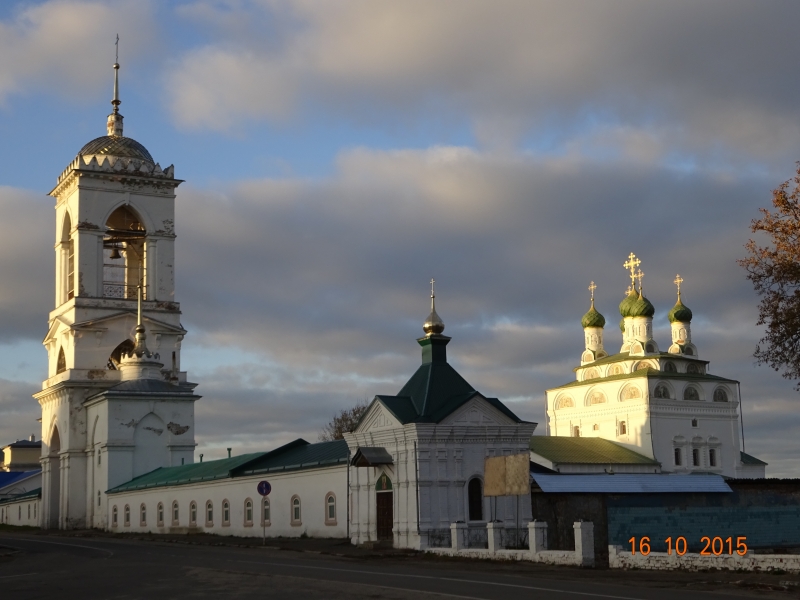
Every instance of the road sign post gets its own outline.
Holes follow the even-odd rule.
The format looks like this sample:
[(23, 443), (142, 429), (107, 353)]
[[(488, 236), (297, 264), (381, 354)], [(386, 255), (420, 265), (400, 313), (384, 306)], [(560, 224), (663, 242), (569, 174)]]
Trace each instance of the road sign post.
[(261, 513), (262, 527), (263, 532), (262, 545), (266, 546), (266, 525), (265, 510), (266, 497), (271, 493), (271, 485), (268, 481), (264, 480), (257, 485), (258, 494), (262, 496), (262, 502), (260, 510)]

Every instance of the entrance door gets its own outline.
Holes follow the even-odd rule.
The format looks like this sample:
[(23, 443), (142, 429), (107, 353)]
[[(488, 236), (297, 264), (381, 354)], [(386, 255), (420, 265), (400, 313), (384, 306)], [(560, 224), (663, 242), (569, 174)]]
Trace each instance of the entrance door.
[(377, 534), (378, 540), (391, 540), (393, 537), (392, 533), (393, 525), (393, 492), (389, 491), (385, 492), (376, 492), (376, 499)]

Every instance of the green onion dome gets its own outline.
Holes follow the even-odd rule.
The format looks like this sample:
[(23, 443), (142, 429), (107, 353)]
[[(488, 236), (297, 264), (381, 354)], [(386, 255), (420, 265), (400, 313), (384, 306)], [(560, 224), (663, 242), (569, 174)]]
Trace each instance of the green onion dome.
[(683, 304), (679, 295), (675, 306), (669, 311), (668, 316), (670, 323), (680, 322), (687, 323), (691, 322), (693, 314), (691, 310)]
[(637, 291), (631, 290), (627, 296), (622, 301), (619, 306), (619, 312), (623, 318), (631, 315), (629, 314), (632, 304), (638, 300), (638, 296)]
[(647, 298), (640, 294), (634, 302), (630, 305), (628, 317), (653, 317), (655, 311), (654, 307)]
[(595, 309), (593, 301), (590, 309), (582, 318), (581, 322), (583, 329), (590, 327), (596, 327), (603, 328), (605, 325), (605, 318)]

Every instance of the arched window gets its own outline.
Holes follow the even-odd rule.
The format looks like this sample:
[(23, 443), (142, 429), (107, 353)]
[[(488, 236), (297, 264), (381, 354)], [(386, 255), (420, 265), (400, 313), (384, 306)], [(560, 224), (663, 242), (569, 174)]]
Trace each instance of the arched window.
[(669, 390), (667, 386), (662, 384), (656, 386), (652, 397), (657, 398), (668, 399), (670, 398), (670, 394)]
[(179, 526), (179, 504), (177, 501), (173, 501), (172, 508), (172, 520), (173, 526)]
[(574, 426), (573, 431), (573, 436), (576, 437), (581, 437), (580, 426)]
[(192, 526), (196, 526), (197, 522), (197, 506), (196, 502), (192, 501), (190, 504), (190, 525)]
[(687, 345), (684, 349), (683, 353), (690, 356), (694, 355), (694, 352), (692, 348), (688, 346)]
[(685, 400), (690, 400), (695, 401), (701, 399), (698, 391), (694, 386), (689, 386), (684, 389), (683, 398)]
[(73, 298), (75, 294), (75, 276), (74, 272), (75, 262), (75, 249), (74, 242), (71, 235), (71, 219), (68, 213), (66, 214), (63, 222), (61, 238), (61, 257), (63, 268), (62, 272), (63, 282), (63, 290), (62, 303)]
[(676, 366), (674, 362), (670, 361), (667, 361), (664, 366), (664, 371), (667, 372), (673, 373), (677, 372)]
[(56, 374), (62, 373), (66, 371), (66, 360), (64, 351), (63, 348), (59, 348), (58, 357), (57, 356)]
[(130, 509), (129, 505), (125, 505), (124, 508), (124, 526), (127, 526), (126, 527), (130, 526)]
[(133, 340), (127, 339), (118, 344), (117, 347), (112, 352), (107, 362), (106, 368), (109, 370), (118, 370), (123, 356), (131, 353), (134, 348)]
[(143, 502), (140, 506), (140, 525), (144, 527), (145, 525), (146, 527), (146, 506)]
[(627, 435), (627, 426), (625, 421), (619, 421), (618, 426), (618, 435), (620, 436)]
[(609, 374), (613, 376), (614, 375), (619, 375), (623, 373), (623, 369), (622, 366), (617, 364), (618, 365), (613, 365), (609, 370)]
[(649, 353), (653, 353), (657, 350), (655, 350), (655, 345), (652, 343), (648, 342), (645, 346), (646, 352)]
[(483, 521), (483, 498), (482, 483), (480, 479), (476, 477), (470, 480), (468, 484), (468, 505), (469, 521)]
[(291, 525), (296, 526), (301, 524), (301, 499), (297, 496), (293, 496), (291, 500)]
[(674, 462), (675, 466), (681, 466), (682, 462), (681, 448), (674, 448)]
[(692, 374), (701, 374), (702, 370), (700, 366), (695, 363), (689, 363), (687, 366), (687, 373)]
[(253, 526), (253, 501), (249, 498), (247, 498), (244, 503), (244, 526)]
[(157, 526), (161, 527), (162, 526), (164, 525), (164, 509), (163, 505), (160, 501), (157, 506)]
[(693, 448), (692, 451), (692, 466), (696, 466), (694, 467), (700, 466), (701, 462), (700, 455), (700, 450), (697, 448)]
[(333, 492), (329, 492), (325, 498), (325, 525), (336, 525), (337, 521), (336, 516), (336, 498)]
[(640, 389), (634, 385), (627, 385), (623, 390), (621, 396), (622, 400), (628, 400), (637, 399), (642, 397), (642, 393)]
[(266, 497), (264, 497), (262, 503), (262, 525), (267, 526), (271, 525), (270, 510), (270, 500)]
[(698, 421), (696, 418), (691, 420), (691, 425), (693, 428), (697, 428), (698, 426)]
[(206, 527), (213, 527), (213, 522), (214, 518), (213, 513), (213, 503), (209, 500), (206, 504)]
[(137, 215), (128, 206), (124, 205), (116, 209), (109, 217), (106, 223), (106, 232), (103, 240), (104, 252), (103, 281), (103, 297), (135, 299), (137, 295), (137, 288), (140, 277), (145, 278), (144, 245), (146, 234), (145, 229)]
[(593, 390), (587, 398), (587, 405), (593, 405), (597, 404), (606, 403), (606, 397), (604, 393), (598, 390)]
[(114, 505), (112, 509), (112, 526), (115, 527), (118, 525), (118, 510), (116, 505)]
[(712, 449), (714, 448), (708, 450), (709, 456), (709, 466), (712, 467), (716, 467), (717, 465), (717, 453), (716, 449)]
[(223, 500), (222, 507), (222, 526), (230, 526), (230, 504), (228, 500)]
[(713, 397), (713, 402), (728, 402), (728, 395), (725, 389), (721, 388), (717, 388), (714, 392)]
[(97, 505), (98, 507), (101, 506), (101, 493), (98, 489), (97, 496)]
[(599, 377), (599, 373), (597, 369), (595, 368), (590, 368), (592, 369), (587, 369), (584, 373), (584, 380), (588, 380), (592, 379), (597, 378)]
[(599, 431), (599, 424), (594, 424), (593, 427), (593, 431)]

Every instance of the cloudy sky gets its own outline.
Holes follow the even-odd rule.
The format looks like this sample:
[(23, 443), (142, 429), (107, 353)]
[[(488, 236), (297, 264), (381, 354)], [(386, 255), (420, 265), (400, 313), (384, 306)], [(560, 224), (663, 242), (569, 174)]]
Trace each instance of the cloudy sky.
[(597, 307), (609, 319), (606, 347), (618, 349), (617, 308), (628, 282), (622, 263), (630, 251), (642, 257), (647, 295), (656, 307), (656, 340), (666, 349), (676, 272), (684, 278), (684, 299), (694, 312), (693, 337), (713, 373), (741, 380), (747, 450), (770, 463), (770, 476), (799, 476), (800, 396), (779, 374), (755, 365), (751, 354), (762, 332), (755, 324), (758, 300), (735, 259), (743, 257), (750, 221), (770, 200), (770, 190), (793, 175), (800, 152), (800, 39), (796, 34), (800, 5), (795, 1), (497, 1), (146, 1), (6, 1), (0, 11), (0, 443), (38, 432), (38, 405), (32, 398), (47, 370), (42, 340), (53, 301), (53, 199), (45, 195), (85, 142), (104, 134), (111, 95), (115, 34), (120, 34), (121, 93), (126, 135), (139, 140), (163, 166), (175, 163), (180, 185), (177, 206), (177, 295), (189, 335), (183, 345), (183, 364), (204, 397), (197, 405), (197, 440), (206, 457), (271, 448), (301, 435), (312, 442), (335, 411), (368, 397), (396, 393), (420, 362), (417, 338), (428, 309), (428, 280), (436, 277), (439, 312), (448, 327), (450, 360), (479, 391), (504, 400), (521, 417), (544, 424), (544, 389), (570, 381), (584, 344), (579, 320), (588, 307), (588, 283), (597, 282)]

